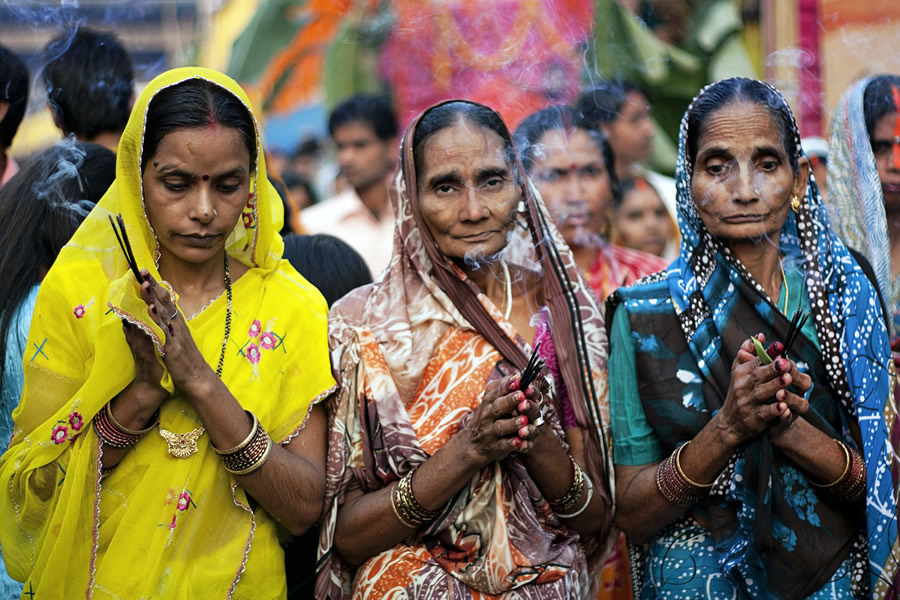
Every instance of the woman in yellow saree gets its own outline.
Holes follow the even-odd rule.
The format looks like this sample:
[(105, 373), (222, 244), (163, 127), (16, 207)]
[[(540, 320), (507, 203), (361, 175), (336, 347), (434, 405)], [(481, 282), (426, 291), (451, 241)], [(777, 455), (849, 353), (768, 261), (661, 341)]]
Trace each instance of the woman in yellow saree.
[[(328, 360), (325, 301), (282, 257), (282, 203), (267, 180), (259, 134), (246, 96), (232, 80), (214, 71), (185, 67), (154, 78), (137, 101), (119, 147), (116, 181), (61, 254), (40, 289), (27, 347), (24, 392), (16, 413), (13, 442), (0, 463), (0, 539), (9, 570), (35, 598), (283, 598), (286, 594), (282, 551), (278, 542), (278, 523), (298, 534), (319, 518), (324, 490), (325, 415), (318, 403), (335, 387)], [(121, 212), (137, 269), (131, 268), (108, 218)]]

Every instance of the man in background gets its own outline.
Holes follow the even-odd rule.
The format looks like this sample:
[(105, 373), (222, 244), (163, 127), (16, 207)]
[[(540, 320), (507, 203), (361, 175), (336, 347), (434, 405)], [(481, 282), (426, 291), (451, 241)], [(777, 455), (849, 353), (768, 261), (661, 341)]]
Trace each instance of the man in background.
[(29, 87), (29, 76), (26, 66), (23, 61), (4, 46), (0, 46), (0, 186), (6, 183), (18, 170), (18, 165), (7, 152), (22, 121), (27, 108)]
[(310, 234), (326, 233), (337, 237), (347, 243), (364, 258), (372, 274), (377, 276), (390, 262), (393, 246), (394, 217), (388, 194), (387, 184), (397, 157), (397, 121), (390, 104), (385, 98), (371, 95), (356, 95), (344, 101), (333, 110), (329, 119), (329, 133), (335, 145), (340, 173), (350, 184), (344, 191), (303, 211), (300, 217), (304, 226)]
[(620, 181), (636, 176), (646, 179), (658, 192), (671, 215), (676, 219), (676, 188), (674, 179), (648, 169), (645, 164), (650, 158), (653, 148), (654, 126), (650, 113), (652, 107), (647, 94), (640, 86), (628, 81), (602, 80), (593, 87), (582, 94), (575, 108), (589, 122), (605, 133), (615, 156), (616, 173)]
[(63, 30), (47, 43), (44, 53), (43, 80), (46, 86), (48, 105), (54, 121), (66, 136), (74, 135), (77, 140), (98, 143), (115, 151), (130, 114), (134, 96), (134, 78), (131, 58), (115, 34), (77, 26)]

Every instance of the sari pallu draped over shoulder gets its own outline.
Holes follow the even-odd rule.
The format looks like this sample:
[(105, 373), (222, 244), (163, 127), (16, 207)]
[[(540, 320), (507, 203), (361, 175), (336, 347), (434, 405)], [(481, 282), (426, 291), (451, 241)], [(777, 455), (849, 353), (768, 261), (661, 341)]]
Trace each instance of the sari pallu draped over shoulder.
[[(412, 141), (421, 116), (408, 127), (401, 148), (401, 164), (389, 190), (397, 221), (392, 262), (375, 282), (350, 294), (332, 308), (330, 323), (332, 361), (342, 392), (332, 400), (325, 516), (321, 533), (317, 597), (337, 599), (351, 593), (353, 573), (333, 547), (338, 512), (349, 488), (360, 488), (365, 494), (389, 485), (423, 462), (468, 422), (482, 398), (486, 379), (510, 374), (525, 366), (530, 349), (490, 300), (440, 251), (423, 220), (418, 203)], [(559, 522), (518, 458), (512, 456), (483, 470), (442, 509), (441, 516), (401, 544), (370, 559), (358, 569), (354, 594), (398, 594), (421, 598), (479, 598), (514, 590), (522, 598), (580, 598), (589, 586), (584, 552), (577, 536)], [(600, 306), (579, 273), (572, 257), (528, 183), (524, 193), (524, 211), (503, 256), (510, 265), (541, 272), (546, 316), (570, 401), (585, 441), (588, 472), (597, 493), (612, 499), (607, 441), (607, 343)], [(607, 554), (606, 535), (584, 542), (592, 567)], [(561, 437), (560, 420), (552, 425)]]
[[(833, 231), (814, 180), (810, 177), (799, 211), (789, 211), (779, 239), (787, 268), (801, 270), (819, 346), (802, 334), (794, 346), (793, 359), (813, 377), (806, 420), (830, 436), (858, 448), (866, 463), (867, 488), (864, 515), (816, 490), (800, 469), (776, 452), (765, 435), (742, 446), (716, 481), (709, 499), (690, 511), (710, 525), (720, 574), (747, 597), (804, 598), (825, 586), (843, 559), (853, 556), (856, 591), (869, 589), (872, 597), (895, 598), (898, 591), (897, 466), (895, 426), (896, 408), (890, 389), (893, 372), (885, 320), (874, 286)], [(726, 400), (733, 357), (749, 335), (764, 332), (769, 340), (784, 340), (790, 324), (777, 305), (725, 245), (712, 237), (701, 221), (692, 197), (691, 166), (686, 151), (687, 125), (692, 103), (682, 122), (677, 170), (679, 221), (682, 234), (681, 255), (667, 270), (616, 294), (629, 316), (635, 348), (642, 408), (666, 453), (694, 437)], [(797, 126), (788, 131), (802, 157)]]
[[(175, 459), (157, 429), (147, 433), (101, 481), (100, 464), (103, 447), (90, 424), (93, 416), (134, 379), (134, 362), (119, 319), (126, 319), (150, 334), (158, 346), (164, 335), (151, 319), (107, 218), (122, 212), (138, 265), (158, 279), (159, 245), (144, 212), (140, 167), (147, 108), (160, 90), (196, 77), (209, 81), (235, 95), (250, 111), (250, 102), (235, 82), (220, 73), (195, 67), (166, 72), (152, 81), (138, 99), (119, 146), (116, 181), (58, 257), (41, 286), (25, 358), (25, 388), (15, 416), (15, 436), (0, 465), (2, 479), (0, 537), (9, 570), (35, 598), (226, 598), (272, 598), (285, 596), (283, 559), (274, 518), (252, 504), (244, 491), (224, 469), (206, 434), (199, 437), (199, 452), (186, 459)], [(282, 203), (266, 178), (264, 161), (257, 133), (257, 167), (248, 202), (226, 244), (230, 256), (250, 268), (233, 284), (232, 321), (221, 378), (244, 408), (254, 413), (275, 442), (286, 443), (304, 427), (310, 408), (334, 387), (328, 356), (326, 306), (321, 295), (281, 258)], [(215, 366), (222, 350), (227, 302), (224, 293), (187, 322), (205, 361)], [(160, 427), (181, 434), (201, 426), (196, 412), (166, 372), (162, 382), (171, 395), (160, 408)]]
[(828, 203), (835, 228), (844, 244), (862, 253), (872, 266), (882, 296), (891, 312), (890, 328), (892, 337), (900, 335), (900, 279), (891, 276), (890, 244), (882, 186), (865, 121), (864, 100), (865, 91), (874, 78), (870, 77), (854, 83), (842, 95), (832, 116), (828, 162)]

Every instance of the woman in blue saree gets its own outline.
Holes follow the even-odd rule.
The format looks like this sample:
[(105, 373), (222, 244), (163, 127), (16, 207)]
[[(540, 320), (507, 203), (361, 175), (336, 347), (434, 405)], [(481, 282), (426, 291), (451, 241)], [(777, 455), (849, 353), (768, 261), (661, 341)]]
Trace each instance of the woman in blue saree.
[[(889, 389), (892, 374), (886, 320), (873, 283), (833, 231), (800, 145), (796, 124), (786, 102), (775, 89), (759, 81), (733, 77), (708, 86), (695, 98), (682, 120), (677, 174), (679, 220), (682, 236), (680, 255), (666, 271), (617, 292), (610, 301), (610, 395), (616, 481), (617, 522), (632, 542), (642, 544), (641, 598), (848, 598), (891, 597), (897, 588), (896, 455), (890, 432), (897, 412)], [(752, 336), (770, 347), (757, 353)]]

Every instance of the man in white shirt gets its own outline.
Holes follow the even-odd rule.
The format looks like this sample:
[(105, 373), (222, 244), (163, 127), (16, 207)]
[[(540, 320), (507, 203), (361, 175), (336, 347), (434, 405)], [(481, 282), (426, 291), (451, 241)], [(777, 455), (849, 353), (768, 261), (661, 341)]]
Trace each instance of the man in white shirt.
[(394, 217), (388, 194), (388, 182), (397, 158), (397, 122), (389, 102), (380, 96), (358, 95), (345, 100), (332, 111), (329, 120), (329, 132), (337, 150), (337, 159), (341, 173), (351, 185), (340, 194), (302, 211), (300, 220), (309, 233), (325, 233), (340, 238), (352, 247), (363, 257), (375, 277), (389, 265), (393, 246)]

